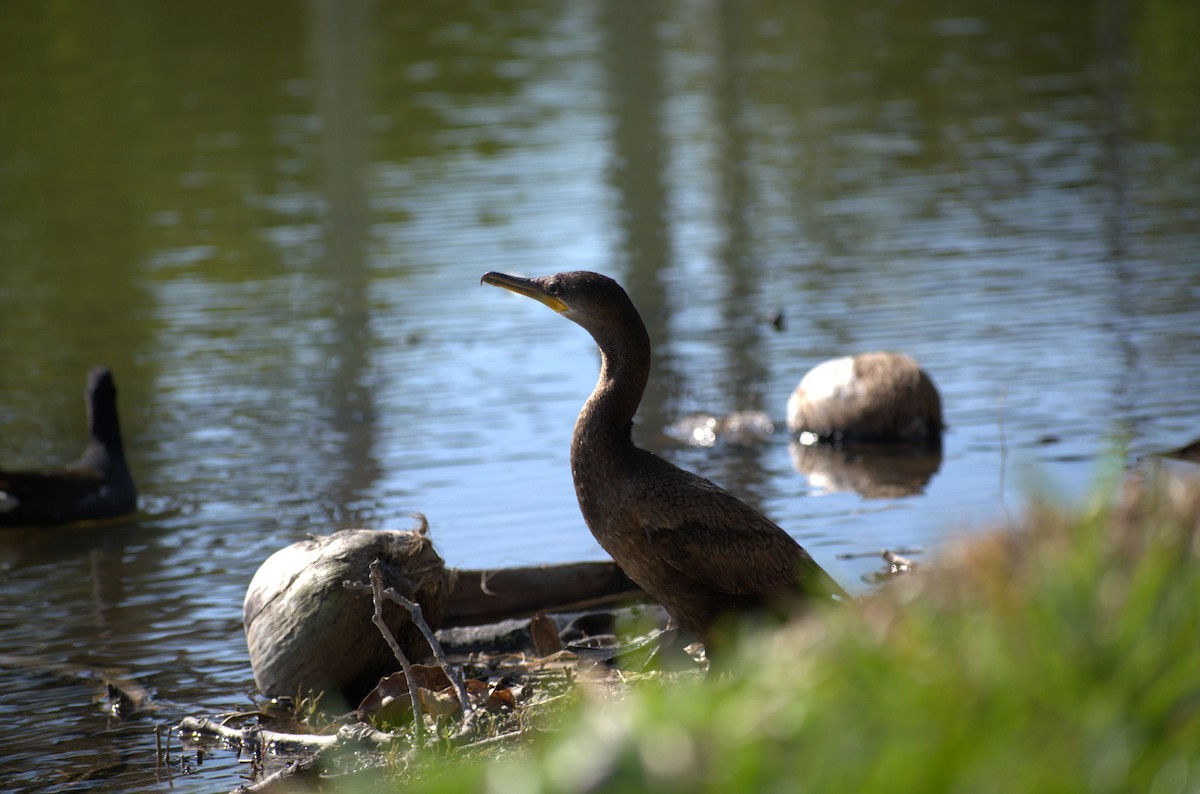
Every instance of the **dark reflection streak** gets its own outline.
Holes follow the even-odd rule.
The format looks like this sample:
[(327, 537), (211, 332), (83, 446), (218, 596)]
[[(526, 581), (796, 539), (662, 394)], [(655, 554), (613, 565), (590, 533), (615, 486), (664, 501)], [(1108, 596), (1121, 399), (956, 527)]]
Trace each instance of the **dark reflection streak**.
[(1128, 21), (1124, 0), (1103, 0), (1098, 4), (1096, 27), (1100, 101), (1101, 151), (1106, 162), (1099, 170), (1106, 182), (1109, 199), (1105, 218), (1107, 253), (1116, 287), (1113, 291), (1116, 345), (1120, 352), (1119, 373), (1115, 387), (1113, 416), (1125, 417), (1125, 427), (1113, 429), (1129, 438), (1136, 437), (1136, 385), (1141, 379), (1137, 371), (1140, 358), (1136, 346), (1134, 325), (1137, 311), (1135, 290), (1136, 274), (1130, 266), (1127, 241), (1129, 160), (1128, 133), (1126, 126), (1127, 88), (1123, 74), (1127, 55), (1126, 36)]
[(123, 604), (125, 596), (124, 568), (121, 549), (114, 550), (110, 548), (100, 547), (89, 550), (88, 559), (92, 587), (91, 591), (94, 627), (99, 628), (112, 629), (114, 621), (109, 620), (110, 609)]
[(1096, 26), (1101, 105), (1102, 149), (1106, 161), (1100, 172), (1106, 179), (1111, 195), (1107, 220), (1107, 238), (1110, 258), (1117, 261), (1124, 260), (1128, 254), (1126, 222), (1128, 207), (1127, 181), (1129, 177), (1127, 140), (1129, 135), (1124, 121), (1127, 104), (1125, 82), (1122, 76), (1126, 56), (1125, 33), (1128, 22), (1122, 0), (1103, 0), (1099, 5)]
[[(720, 210), (725, 233), (721, 248), (721, 262), (732, 277), (745, 276), (748, 266), (753, 265), (755, 256), (747, 226), (749, 192), (746, 172), (747, 158), (747, 95), (743, 48), (743, 5), (735, 0), (718, 0), (716, 119), (719, 133), (717, 137), (720, 148), (717, 159), (721, 167), (721, 182)], [(731, 296), (745, 297), (752, 281), (740, 278), (731, 287)]]
[(654, 347), (655, 366), (637, 418), (642, 443), (650, 442), (668, 422), (668, 403), (676, 377), (671, 357), (663, 353), (670, 348), (667, 299), (660, 274), (670, 261), (663, 180), (664, 160), (663, 154), (661, 53), (656, 31), (661, 18), (661, 4), (656, 0), (608, 0), (604, 6), (603, 27), (606, 37), (606, 68), (614, 122), (613, 153), (610, 177), (618, 197), (619, 221), (623, 235), (623, 250), (627, 258), (624, 283), (644, 319)]
[[(748, 118), (744, 48), (745, 34), (745, 5), (737, 0), (717, 0), (716, 124), (719, 150), (717, 159), (721, 166), (720, 194), (718, 200), (723, 227), (723, 238), (719, 253), (719, 264), (725, 274), (721, 304), (725, 360), (722, 382), (731, 385), (733, 404), (721, 406), (722, 410), (762, 409), (761, 385), (767, 380), (767, 369), (761, 361), (763, 353), (756, 315), (761, 307), (761, 282), (766, 275), (758, 265), (748, 229), (750, 196), (746, 170), (748, 159)], [(752, 460), (730, 455), (714, 456), (713, 461), (717, 468), (711, 475), (753, 502), (760, 498), (765, 477), (760, 458), (760, 447), (756, 445), (744, 451)]]
[[(351, 507), (379, 477), (375, 446), (373, 392), (366, 376), (370, 343), (368, 281), (366, 246), (370, 222), (366, 182), (369, 160), (370, 5), (364, 0), (310, 0), (309, 42), (315, 85), (316, 113), (321, 122), (320, 171), (327, 245), (326, 261), (335, 289), (334, 304), (336, 335), (333, 366), (328, 375), (326, 404), (331, 405), (333, 426), (340, 444), (334, 471), (342, 476), (329, 484), (332, 511), (340, 523), (362, 523)], [(320, 455), (329, 455), (331, 450), (321, 449)]]

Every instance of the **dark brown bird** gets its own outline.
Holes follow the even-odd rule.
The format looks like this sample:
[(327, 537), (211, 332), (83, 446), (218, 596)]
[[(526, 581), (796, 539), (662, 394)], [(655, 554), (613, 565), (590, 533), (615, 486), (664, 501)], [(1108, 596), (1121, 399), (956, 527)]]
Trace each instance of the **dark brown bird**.
[(569, 272), (529, 279), (490, 272), (481, 281), (536, 299), (583, 327), (592, 335), (602, 354), (599, 381), (576, 421), (571, 450), (572, 474), (583, 517), (599, 543), (634, 582), (661, 603), (676, 623), (708, 643), (714, 624), (721, 615), (783, 605), (788, 599), (847, 597), (843, 590), (790, 535), (759, 512), (711, 482), (635, 446), (631, 438), (632, 421), (646, 386), (651, 364), (650, 341), (640, 315), (622, 287), (612, 279), (593, 272)]
[(110, 371), (102, 366), (90, 370), (85, 394), (89, 420), (89, 441), (80, 459), (65, 469), (50, 471), (0, 471), (0, 526), (25, 526), (58, 524), (113, 517), (135, 511), (137, 507), (136, 487), (124, 455), (116, 404), (116, 388)]

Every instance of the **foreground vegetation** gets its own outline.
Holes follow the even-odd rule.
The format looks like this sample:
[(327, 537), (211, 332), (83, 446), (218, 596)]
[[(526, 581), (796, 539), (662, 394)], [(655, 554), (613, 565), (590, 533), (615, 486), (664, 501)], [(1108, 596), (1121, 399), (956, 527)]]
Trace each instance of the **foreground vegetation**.
[(1037, 508), (1019, 531), (996, 532), (949, 550), (938, 562), (851, 607), (825, 613), (772, 634), (743, 636), (731, 671), (700, 682), (637, 685), (623, 697), (580, 696), (581, 703), (539, 741), (464, 761), (449, 758), (416, 766), (410, 786), (425, 791), (890, 791), (1089, 791), (1195, 791), (1200, 785), (1200, 486), (1163, 476), (1072, 515)]

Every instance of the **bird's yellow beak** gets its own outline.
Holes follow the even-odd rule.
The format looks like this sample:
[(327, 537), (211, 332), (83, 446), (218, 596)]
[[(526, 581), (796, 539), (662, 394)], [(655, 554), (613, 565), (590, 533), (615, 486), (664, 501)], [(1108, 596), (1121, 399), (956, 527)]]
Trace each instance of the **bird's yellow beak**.
[(567, 311), (568, 307), (562, 300), (547, 294), (541, 284), (537, 280), (518, 277), (496, 272), (488, 272), (481, 279), (481, 283), (497, 286), (521, 295), (532, 298), (546, 305), (557, 312), (562, 313)]

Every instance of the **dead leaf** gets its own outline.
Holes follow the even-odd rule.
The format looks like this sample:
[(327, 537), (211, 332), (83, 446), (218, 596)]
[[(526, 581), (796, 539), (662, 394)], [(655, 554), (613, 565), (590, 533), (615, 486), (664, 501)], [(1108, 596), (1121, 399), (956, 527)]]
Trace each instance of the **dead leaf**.
[(493, 702), (511, 709), (515, 707), (515, 702), (514, 695), (511, 689), (507, 688), (496, 688), (490, 693), (489, 702)]
[[(372, 718), (378, 722), (398, 722), (411, 717), (411, 700), (409, 683), (402, 671), (382, 678), (374, 689), (365, 696), (358, 709), (364, 716)], [(440, 666), (420, 665), (411, 665), (413, 681), (419, 689), (440, 690), (451, 686), (450, 681)]]
[(463, 682), (469, 696), (476, 698), (487, 697), (490, 693), (490, 688), (487, 682), (477, 679), (468, 679)]
[(461, 707), (457, 697), (451, 686), (439, 691), (435, 691), (420, 687), (417, 691), (420, 702), (424, 711), (436, 720), (457, 713)]

